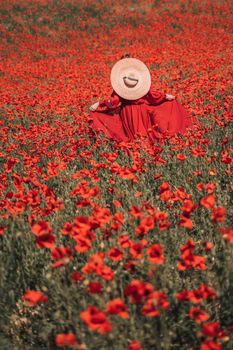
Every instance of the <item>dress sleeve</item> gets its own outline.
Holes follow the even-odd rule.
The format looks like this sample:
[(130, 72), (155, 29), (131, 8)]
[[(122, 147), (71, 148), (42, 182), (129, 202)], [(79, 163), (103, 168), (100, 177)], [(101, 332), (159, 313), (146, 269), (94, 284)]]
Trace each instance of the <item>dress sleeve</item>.
[(166, 94), (162, 92), (155, 90), (150, 90), (147, 95), (147, 101), (152, 105), (157, 105), (161, 103), (166, 101), (167, 100), (166, 98)]
[(119, 97), (116, 93), (117, 92), (113, 91), (110, 98), (107, 99), (99, 102), (99, 106), (102, 107), (108, 107), (110, 109), (114, 109), (118, 107), (120, 102), (120, 98)]

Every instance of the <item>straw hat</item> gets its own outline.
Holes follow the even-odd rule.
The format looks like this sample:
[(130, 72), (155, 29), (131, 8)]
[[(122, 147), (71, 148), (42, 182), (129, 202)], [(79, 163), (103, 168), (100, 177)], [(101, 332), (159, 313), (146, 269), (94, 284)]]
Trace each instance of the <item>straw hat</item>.
[(110, 75), (111, 84), (116, 93), (121, 97), (128, 100), (135, 100), (140, 98), (147, 94), (150, 88), (151, 84), (151, 78), (149, 70), (145, 64), (141, 61), (137, 59), (133, 58), (125, 58), (118, 61), (113, 67), (111, 71), (111, 77)]

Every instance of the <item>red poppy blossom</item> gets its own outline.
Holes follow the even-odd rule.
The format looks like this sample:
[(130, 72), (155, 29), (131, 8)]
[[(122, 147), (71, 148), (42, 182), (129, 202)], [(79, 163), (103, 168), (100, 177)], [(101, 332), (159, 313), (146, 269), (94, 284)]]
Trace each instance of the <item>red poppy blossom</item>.
[(217, 222), (221, 222), (225, 221), (226, 209), (223, 207), (215, 207), (217, 208), (213, 208), (212, 215), (211, 217), (213, 221)]
[(127, 350), (140, 350), (142, 349), (142, 345), (140, 341), (137, 340), (133, 340), (129, 345)]
[(200, 270), (205, 270), (206, 268), (206, 263), (205, 265), (206, 260), (205, 257), (194, 255), (192, 251), (190, 250), (185, 250), (182, 255), (181, 254), (180, 260), (177, 265), (178, 269), (183, 271), (186, 270), (194, 268)]
[(197, 307), (191, 307), (189, 311), (189, 317), (195, 320), (195, 322), (200, 323), (206, 321), (209, 317), (209, 315), (202, 310)]
[(2, 226), (0, 228), (0, 235), (3, 235), (4, 231), (5, 231), (6, 227)]
[(123, 235), (119, 237), (118, 241), (120, 246), (124, 249), (129, 248), (131, 246), (132, 242), (129, 238), (129, 236), (125, 235)]
[(189, 216), (191, 212), (195, 210), (197, 208), (197, 204), (194, 203), (190, 200), (185, 200), (181, 209), (182, 210), (182, 214), (187, 217)]
[(97, 331), (101, 334), (107, 333), (108, 332), (112, 330), (112, 326), (108, 319), (107, 318), (104, 312), (100, 311), (97, 307), (90, 305), (88, 308), (80, 313), (80, 316), (83, 322), (85, 322), (89, 329), (92, 330)]
[(124, 265), (124, 269), (128, 271), (135, 271), (135, 266), (137, 265), (137, 261), (135, 260), (127, 260), (127, 261)]
[(58, 347), (62, 347), (72, 345), (76, 344), (75, 343), (75, 335), (72, 333), (63, 333), (56, 335), (55, 342)]
[(115, 207), (120, 208), (122, 207), (121, 203), (119, 201), (115, 200), (114, 199), (113, 203)]
[(219, 344), (212, 340), (205, 340), (205, 341), (201, 343), (201, 345), (200, 350), (222, 350), (222, 348), (221, 344)]
[(121, 224), (124, 224), (124, 217), (123, 213), (119, 212), (118, 212), (114, 214), (113, 219), (114, 220)]
[(123, 253), (120, 249), (116, 248), (113, 248), (108, 251), (108, 255), (110, 259), (117, 262), (117, 261), (121, 261), (123, 257)]
[(169, 308), (170, 304), (167, 300), (167, 297), (165, 293), (158, 291), (153, 291), (148, 297), (146, 301), (146, 303), (142, 308), (142, 314), (148, 316), (152, 317), (154, 316), (158, 316), (160, 312), (160, 311), (158, 310), (163, 309), (165, 310)]
[(185, 227), (189, 229), (192, 229), (193, 228), (193, 224), (191, 219), (187, 217), (182, 215), (181, 218), (180, 223), (179, 221), (179, 226)]
[(191, 239), (189, 239), (184, 245), (180, 247), (180, 251), (183, 252), (185, 252), (187, 250), (191, 250), (195, 249), (196, 245), (196, 243)]
[(145, 316), (154, 317), (159, 315), (160, 313), (158, 309), (154, 303), (153, 300), (149, 299), (149, 301), (148, 299), (145, 305), (143, 305), (142, 310), (142, 314)]
[(170, 190), (170, 185), (166, 182), (162, 182), (160, 186), (159, 187), (159, 193), (161, 193), (165, 191)]
[(64, 265), (68, 263), (73, 259), (73, 255), (72, 250), (68, 247), (59, 247), (52, 249), (51, 253), (53, 261), (54, 260), (56, 260), (56, 262), (52, 264), (52, 267), (56, 268)]
[(223, 238), (229, 241), (229, 242), (233, 244), (233, 228), (222, 227), (221, 229), (220, 227), (220, 233), (222, 234)]
[(103, 285), (100, 282), (96, 281), (97, 282), (93, 281), (90, 281), (88, 287), (88, 292), (92, 294), (96, 294), (101, 293), (102, 289), (103, 289)]
[(118, 298), (111, 300), (106, 306), (106, 312), (110, 314), (115, 314), (123, 318), (128, 318), (129, 316), (127, 309), (127, 307), (124, 302), (119, 298)]
[(52, 232), (52, 228), (50, 226), (48, 222), (44, 221), (39, 221), (39, 222), (33, 225), (32, 227), (32, 231), (34, 235), (38, 237), (49, 234)]
[(33, 290), (26, 290), (23, 296), (22, 297), (23, 300), (26, 301), (28, 306), (33, 306), (37, 304), (37, 303), (44, 302), (48, 300), (48, 297), (43, 294), (42, 292)]
[(76, 237), (75, 240), (77, 243), (74, 248), (77, 252), (81, 253), (85, 253), (91, 249), (91, 241), (87, 238), (83, 237), (79, 236), (81, 237)]
[(214, 322), (207, 323), (202, 326), (202, 328), (201, 332), (203, 336), (211, 337), (216, 338), (221, 338), (225, 336), (225, 333), (221, 329), (219, 323), (216, 321)]
[(77, 271), (75, 271), (70, 274), (70, 278), (71, 280), (76, 282), (80, 281), (84, 279), (83, 275)]
[(153, 245), (147, 249), (148, 259), (151, 262), (155, 264), (163, 264), (163, 263), (165, 259), (163, 253), (163, 249), (161, 245), (159, 244), (155, 244)]
[(88, 217), (82, 216), (77, 216), (79, 217), (75, 217), (72, 230), (75, 235), (76, 233), (81, 234), (81, 233), (85, 235), (86, 234), (91, 230), (92, 226), (91, 222), (90, 222)]
[(55, 239), (54, 235), (50, 234), (47, 234), (36, 237), (36, 241), (35, 242), (37, 247), (40, 248), (44, 248), (51, 249), (55, 248)]
[(129, 251), (133, 258), (138, 259), (142, 258), (143, 254), (143, 245), (140, 243), (132, 243), (129, 249)]
[(216, 202), (216, 198), (215, 195), (209, 195), (207, 196), (202, 198), (200, 202), (202, 206), (208, 209), (210, 209), (214, 206)]
[(99, 267), (96, 272), (97, 274), (98, 275), (104, 279), (104, 280), (109, 281), (113, 280), (115, 275), (114, 271), (108, 266), (104, 265), (100, 267)]
[(182, 153), (180, 153), (176, 155), (176, 159), (181, 160), (179, 161), (183, 161), (188, 158), (187, 157), (187, 156)]
[(131, 282), (125, 287), (124, 292), (125, 296), (131, 297), (130, 298), (131, 302), (136, 304), (140, 304), (141, 302), (149, 297), (153, 291), (153, 287), (152, 284), (143, 282), (139, 280), (134, 280)]
[(173, 195), (173, 193), (169, 190), (165, 190), (167, 191), (163, 191), (160, 195), (161, 200), (165, 202), (166, 202), (172, 199)]
[(204, 241), (202, 244), (206, 251), (209, 251), (213, 249), (214, 248), (214, 244), (211, 242)]
[(142, 192), (136, 192), (134, 195), (135, 198), (141, 197), (143, 194)]
[(136, 217), (141, 217), (142, 215), (141, 209), (140, 208), (136, 206), (132, 206), (129, 212), (131, 216)]

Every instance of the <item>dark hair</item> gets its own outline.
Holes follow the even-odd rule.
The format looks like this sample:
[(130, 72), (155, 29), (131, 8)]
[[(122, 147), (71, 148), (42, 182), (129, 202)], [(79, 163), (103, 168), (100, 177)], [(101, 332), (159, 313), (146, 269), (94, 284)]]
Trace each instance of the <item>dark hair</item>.
[(131, 55), (129, 54), (125, 54), (120, 58), (122, 59), (127, 58), (131, 58)]

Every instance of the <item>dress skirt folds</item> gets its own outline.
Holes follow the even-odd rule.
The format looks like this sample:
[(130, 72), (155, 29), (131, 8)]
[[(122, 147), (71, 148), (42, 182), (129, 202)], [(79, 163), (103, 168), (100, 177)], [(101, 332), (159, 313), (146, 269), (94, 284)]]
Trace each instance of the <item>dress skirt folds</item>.
[(91, 112), (91, 125), (93, 129), (102, 131), (108, 137), (118, 141), (128, 141), (133, 140), (139, 137), (146, 138), (151, 142), (158, 141), (165, 136), (170, 136), (178, 133), (183, 134), (193, 123), (192, 117), (187, 112), (181, 104), (175, 99), (171, 101), (168, 101), (165, 94), (157, 91), (150, 90), (145, 96), (137, 100), (126, 100), (117, 95), (114, 91), (109, 99), (104, 101), (100, 102), (98, 109), (94, 112)]

